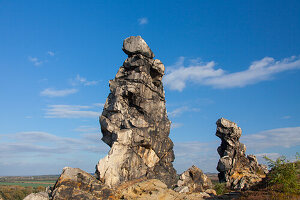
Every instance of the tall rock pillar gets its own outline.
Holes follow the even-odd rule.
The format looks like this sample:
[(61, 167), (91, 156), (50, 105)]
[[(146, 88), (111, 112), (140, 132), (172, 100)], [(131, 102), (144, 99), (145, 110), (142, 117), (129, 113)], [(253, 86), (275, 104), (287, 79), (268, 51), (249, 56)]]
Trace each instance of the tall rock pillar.
[(162, 80), (165, 68), (161, 61), (157, 59), (153, 59), (154, 54), (143, 39), (139, 36), (132, 36), (125, 39), (123, 45), (123, 50), (128, 56), (117, 73), (114, 79), (109, 81), (110, 89), (110, 93), (106, 101), (100, 120), (101, 130), (103, 135), (102, 140), (111, 147), (108, 155), (99, 161), (96, 167), (96, 174), (98, 178), (111, 187), (125, 181), (143, 177), (159, 179), (170, 187), (176, 182), (176, 171), (173, 167), (172, 163), (174, 160), (173, 143), (169, 137), (170, 127), (171, 122), (168, 120), (165, 103), (165, 95)]
[(217, 166), (219, 181), (227, 183), (227, 185), (233, 189), (246, 189), (255, 184), (261, 181), (266, 175), (267, 171), (267, 167), (258, 163), (256, 157), (252, 155), (245, 156), (246, 147), (242, 142), (241, 144), (239, 140), (242, 134), (241, 128), (237, 126), (237, 124), (226, 119), (222, 118), (216, 121), (217, 127), (216, 136), (221, 139), (221, 144), (217, 150), (220, 156), (220, 158)]

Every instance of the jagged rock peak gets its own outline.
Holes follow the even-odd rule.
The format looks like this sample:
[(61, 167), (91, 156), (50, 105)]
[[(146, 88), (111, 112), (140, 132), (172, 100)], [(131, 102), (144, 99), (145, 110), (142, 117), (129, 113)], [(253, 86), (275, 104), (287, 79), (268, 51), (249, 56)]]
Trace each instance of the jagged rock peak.
[(174, 160), (173, 143), (169, 137), (170, 127), (171, 123), (167, 115), (165, 103), (165, 95), (162, 82), (162, 78), (164, 74), (164, 66), (160, 60), (152, 59), (153, 53), (144, 41), (140, 36), (126, 38), (122, 49), (130, 55), (124, 62), (117, 73), (114, 79), (109, 81), (110, 87), (110, 93), (106, 101), (100, 120), (101, 130), (103, 135), (102, 140), (111, 147), (107, 156), (99, 161), (96, 167), (96, 173), (99, 179), (104, 181), (108, 185), (112, 187), (126, 181), (142, 177), (153, 178), (159, 179), (170, 187), (176, 183), (176, 172), (172, 164)]
[(218, 161), (217, 169), (219, 172), (218, 176), (220, 182), (226, 182), (228, 186), (234, 189), (246, 189), (262, 180), (265, 176), (267, 172), (265, 166), (258, 164), (256, 157), (252, 155), (245, 156), (246, 146), (238, 141), (242, 134), (241, 128), (237, 126), (237, 124), (226, 119), (222, 118), (216, 121), (217, 127), (216, 134), (221, 140), (221, 144), (217, 150), (220, 156), (219, 163)]
[(141, 36), (131, 36), (127, 38), (126, 38), (123, 43), (123, 46), (122, 50), (129, 56), (136, 55), (136, 54), (140, 54), (149, 58), (153, 58), (155, 56), (153, 52), (151, 50), (147, 44), (143, 39)]

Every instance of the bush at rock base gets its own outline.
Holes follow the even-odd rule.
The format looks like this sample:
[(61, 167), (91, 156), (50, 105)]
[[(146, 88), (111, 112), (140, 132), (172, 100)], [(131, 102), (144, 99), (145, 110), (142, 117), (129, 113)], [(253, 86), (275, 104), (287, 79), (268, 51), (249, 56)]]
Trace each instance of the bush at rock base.
[(264, 159), (268, 162), (268, 164), (271, 169), (267, 177), (267, 186), (268, 186), (273, 190), (286, 193), (295, 193), (299, 194), (300, 192), (300, 155), (298, 152), (296, 155), (296, 160), (295, 162), (291, 162), (287, 160), (285, 156), (282, 156), (274, 160), (271, 159), (264, 155)]
[(216, 191), (217, 195), (221, 195), (226, 193), (229, 192), (228, 188), (226, 187), (226, 183), (218, 183), (214, 185), (214, 190)]

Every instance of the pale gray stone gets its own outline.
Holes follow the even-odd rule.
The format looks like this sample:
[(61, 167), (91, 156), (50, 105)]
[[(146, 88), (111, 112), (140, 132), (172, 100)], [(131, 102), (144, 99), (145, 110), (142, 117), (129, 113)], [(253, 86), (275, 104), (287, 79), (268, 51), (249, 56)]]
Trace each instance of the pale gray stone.
[(37, 193), (32, 193), (25, 197), (23, 200), (49, 200), (49, 198), (48, 193), (44, 192), (41, 192)]

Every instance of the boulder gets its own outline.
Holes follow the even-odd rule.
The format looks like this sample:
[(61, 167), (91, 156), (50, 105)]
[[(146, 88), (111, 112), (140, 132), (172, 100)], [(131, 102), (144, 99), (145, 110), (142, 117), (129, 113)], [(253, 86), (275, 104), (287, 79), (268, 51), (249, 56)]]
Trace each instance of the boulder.
[(122, 50), (129, 56), (134, 56), (132, 55), (140, 54), (144, 56), (149, 58), (153, 58), (154, 56), (153, 52), (152, 51), (147, 44), (143, 39), (141, 36), (133, 36), (126, 38), (123, 43), (123, 47)]
[(259, 182), (266, 176), (267, 171), (265, 166), (258, 164), (256, 157), (252, 155), (245, 156), (246, 146), (238, 141), (242, 134), (241, 128), (237, 126), (237, 124), (226, 119), (222, 118), (216, 122), (217, 126), (216, 136), (218, 136), (221, 140), (221, 144), (217, 150), (220, 156), (219, 163), (218, 161), (217, 169), (219, 172), (218, 176), (220, 182), (224, 182), (230, 187), (237, 190), (246, 189)]
[[(37, 193), (32, 193), (26, 196), (23, 200), (49, 200), (49, 198), (48, 193), (44, 192), (41, 192)], [(2, 199), (1, 197), (0, 200)]]
[(176, 199), (181, 200), (201, 200), (205, 195), (205, 197), (209, 197), (211, 195), (205, 194), (195, 193), (191, 194), (181, 193), (176, 192), (170, 189), (168, 189), (167, 185), (160, 181), (161, 180), (153, 179), (147, 179), (149, 180), (144, 180), (130, 181), (124, 184), (120, 185), (117, 189), (117, 194), (119, 199), (138, 200), (156, 200), (160, 199), (167, 200), (172, 200)]
[(62, 173), (55, 184), (51, 195), (53, 200), (59, 200), (70, 199), (77, 200), (85, 199), (89, 200), (104, 199), (102, 200), (110, 199), (114, 199), (114, 191), (110, 189), (90, 174), (78, 168), (65, 167)]
[(177, 183), (177, 186), (180, 187), (184, 187), (184, 186), (188, 187), (190, 193), (191, 192), (203, 192), (207, 189), (211, 189), (213, 185), (212, 184), (211, 180), (202, 172), (203, 171), (194, 165), (181, 174)]
[(128, 58), (124, 62), (117, 73), (114, 79), (109, 81), (110, 89), (110, 93), (106, 101), (100, 120), (101, 130), (103, 135), (102, 140), (111, 147), (108, 155), (99, 161), (96, 167), (96, 177), (110, 187), (116, 186), (126, 181), (146, 177), (150, 179), (159, 179), (169, 187), (176, 183), (176, 171), (172, 164), (174, 160), (173, 143), (169, 137), (170, 127), (171, 122), (168, 118), (165, 103), (165, 95), (163, 87), (162, 78), (164, 74), (164, 66), (161, 61), (152, 59), (154, 55), (146, 43), (140, 36), (134, 37), (133, 36), (124, 40), (123, 51), (128, 54)]

